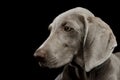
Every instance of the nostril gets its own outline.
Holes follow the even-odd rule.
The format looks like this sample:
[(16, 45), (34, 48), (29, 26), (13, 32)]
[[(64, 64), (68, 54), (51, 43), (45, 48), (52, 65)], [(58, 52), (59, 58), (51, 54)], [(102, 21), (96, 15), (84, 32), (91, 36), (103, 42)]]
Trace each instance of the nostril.
[(46, 59), (46, 54), (47, 54), (45, 50), (40, 49), (36, 51), (34, 55), (35, 58), (39, 61), (44, 61), (45, 57)]

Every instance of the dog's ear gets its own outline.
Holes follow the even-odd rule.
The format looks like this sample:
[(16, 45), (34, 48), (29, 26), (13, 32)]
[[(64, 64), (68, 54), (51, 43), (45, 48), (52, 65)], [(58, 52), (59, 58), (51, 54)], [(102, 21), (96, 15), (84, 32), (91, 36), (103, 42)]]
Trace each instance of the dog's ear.
[(90, 17), (82, 16), (84, 20), (83, 19), (84, 25), (84, 36), (83, 47), (83, 51), (84, 67), (87, 72), (88, 72), (95, 67), (101, 64), (105, 61), (111, 56), (112, 52), (117, 45), (116, 39), (112, 31), (108, 25), (103, 21), (99, 18), (95, 17)]
[(105, 61), (111, 56), (112, 52), (117, 45), (117, 43), (114, 35), (112, 31), (108, 25), (103, 21), (100, 19), (96, 17), (86, 17), (88, 18), (84, 18), (85, 22), (85, 30), (86, 28), (85, 33), (84, 40), (83, 49), (85, 50), (83, 50), (85, 65), (85, 69), (87, 72), (94, 68), (95, 67), (101, 64)]

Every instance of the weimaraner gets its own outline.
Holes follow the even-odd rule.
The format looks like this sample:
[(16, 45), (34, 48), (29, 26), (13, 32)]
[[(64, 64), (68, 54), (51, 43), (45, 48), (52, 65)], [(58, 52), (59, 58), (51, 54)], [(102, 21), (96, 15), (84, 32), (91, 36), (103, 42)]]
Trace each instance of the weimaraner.
[(53, 22), (49, 25), (49, 28), (51, 32), (49, 36), (45, 42), (38, 48), (34, 54), (35, 57), (39, 60), (39, 64), (42, 66), (44, 66), (50, 68), (57, 68), (63, 66), (65, 66), (63, 72), (54, 80), (120, 80), (120, 52), (113, 54), (112, 53), (114, 49), (117, 45), (116, 39), (112, 31), (109, 26), (104, 21), (97, 17), (95, 17), (93, 13), (86, 9), (84, 8), (79, 7), (72, 9), (65, 12), (56, 17)]

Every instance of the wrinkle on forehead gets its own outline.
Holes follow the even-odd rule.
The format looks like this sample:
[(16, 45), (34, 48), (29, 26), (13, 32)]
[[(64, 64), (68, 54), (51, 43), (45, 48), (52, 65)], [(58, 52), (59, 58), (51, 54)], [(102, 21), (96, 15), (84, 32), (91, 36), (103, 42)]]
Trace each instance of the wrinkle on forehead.
[[(88, 10), (80, 7), (76, 7), (78, 8), (71, 9), (67, 11), (62, 13), (55, 18), (52, 23), (52, 25), (51, 23), (49, 27), (50, 29), (53, 28), (55, 29), (56, 27), (56, 29), (61, 26), (63, 22), (69, 22), (73, 25), (75, 25), (73, 27), (77, 30), (78, 30), (83, 27), (77, 27), (80, 26), (85, 26), (81, 23), (83, 22), (78, 21), (80, 22), (76, 22), (75, 23), (76, 19), (77, 16), (75, 15), (83, 15), (87, 17), (88, 16), (95, 16)], [(76, 16), (76, 17), (75, 17), (75, 16)]]
[(72, 14), (79, 15), (77, 14), (81, 15), (85, 15), (86, 17), (89, 16), (93, 17), (91, 16), (95, 17), (93, 16), (95, 15), (88, 10), (80, 7), (76, 7), (78, 8), (71, 9), (62, 13), (55, 18), (54, 21), (55, 21), (60, 18), (61, 20), (62, 17), (69, 16)]
[(73, 14), (70, 15), (62, 16), (54, 20), (52, 24), (50, 25), (54, 28), (58, 28), (62, 26), (62, 24), (66, 23), (67, 24), (63, 26), (68, 26), (74, 28), (78, 33), (82, 27), (83, 29), (83, 25), (84, 26), (82, 22), (78, 20), (77, 16)]

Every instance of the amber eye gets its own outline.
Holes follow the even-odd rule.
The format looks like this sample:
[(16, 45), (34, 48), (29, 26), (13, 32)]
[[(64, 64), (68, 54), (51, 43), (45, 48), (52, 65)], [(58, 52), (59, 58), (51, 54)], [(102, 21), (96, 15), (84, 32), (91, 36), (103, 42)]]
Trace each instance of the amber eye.
[(64, 31), (68, 32), (73, 30), (74, 29), (68, 26), (65, 26), (64, 29)]

